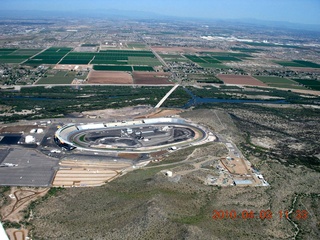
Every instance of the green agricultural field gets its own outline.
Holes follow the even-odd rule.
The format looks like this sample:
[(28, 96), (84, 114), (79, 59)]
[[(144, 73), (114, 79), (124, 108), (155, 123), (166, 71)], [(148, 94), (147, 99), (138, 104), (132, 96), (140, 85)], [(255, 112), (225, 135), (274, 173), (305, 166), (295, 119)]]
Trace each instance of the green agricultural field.
[(44, 49), (19, 49), (15, 51), (10, 54), (12, 56), (17, 55), (17, 56), (21, 55), (30, 56), (30, 57), (38, 53)]
[(131, 42), (133, 43), (129, 43), (127, 44), (128, 48), (135, 49), (145, 49), (146, 47), (146, 45), (142, 43), (137, 43)]
[(287, 67), (304, 67), (304, 65), (290, 61), (274, 61), (274, 63), (276, 63), (282, 66)]
[(152, 67), (162, 65), (158, 59), (157, 58), (145, 57), (128, 57), (128, 64), (131, 65), (144, 65)]
[(200, 58), (204, 59), (206, 62), (211, 63), (220, 63), (222, 62), (218, 60), (209, 56), (204, 56)]
[(230, 49), (233, 51), (238, 51), (246, 53), (258, 53), (266, 50), (258, 48), (244, 48), (238, 47), (234, 47)]
[(94, 65), (93, 68), (94, 70), (107, 71), (130, 71), (130, 72), (132, 71), (132, 67), (131, 66), (127, 66), (113, 65)]
[(273, 61), (276, 63), (283, 66), (288, 67), (296, 67), (313, 68), (320, 68), (320, 65), (309, 61), (298, 60), (294, 60), (292, 61)]
[(1, 48), (0, 51), (0, 56), (9, 54), (17, 50), (18, 49), (12, 48)]
[(46, 50), (34, 57), (27, 61), (25, 64), (32, 65), (51, 64), (56, 64), (68, 53), (72, 50), (71, 48), (67, 48), (61, 47), (62, 48), (56, 47), (52, 47)]
[(193, 55), (184, 55), (185, 57), (192, 61), (196, 63), (207, 63), (205, 60), (200, 57)]
[(294, 60), (293, 62), (303, 65), (304, 67), (311, 68), (320, 68), (320, 65), (309, 61), (298, 60)]
[(185, 58), (182, 56), (178, 54), (159, 54), (163, 59), (164, 61), (169, 62), (187, 62), (191, 60)]
[(96, 47), (100, 45), (100, 44), (84, 43), (86, 44), (82, 44), (81, 47)]
[(251, 58), (252, 56), (248, 54), (244, 53), (240, 53), (226, 52), (201, 52), (202, 54), (206, 54), (212, 56), (214, 58), (216, 58), (216, 56), (223, 56), (227, 57), (225, 56), (240, 58)]
[(214, 58), (220, 61), (242, 61), (241, 59), (231, 56), (214, 56)]
[(53, 72), (50, 76), (50, 73), (47, 74), (46, 77), (42, 77), (36, 84), (71, 84), (71, 83), (75, 78), (82, 79), (83, 79), (87, 76), (77, 76), (77, 72), (67, 71), (56, 71), (58, 72)]
[(106, 65), (128, 65), (128, 61), (126, 60), (106, 60), (96, 59), (96, 58), (90, 62), (92, 63), (90, 64)]
[(311, 88), (309, 89), (320, 91), (320, 81), (316, 80), (300, 79), (291, 79), (307, 87), (307, 88)]
[(26, 60), (28, 57), (24, 58), (17, 57), (13, 58), (9, 58), (3, 57), (0, 56), (0, 63), (14, 63), (18, 64)]
[(127, 57), (131, 56), (136, 57), (155, 57), (153, 53), (150, 51), (144, 51), (126, 50), (104, 50), (106, 51), (102, 51), (98, 52), (101, 54), (105, 54), (107, 56), (116, 56)]
[(293, 48), (298, 49), (302, 47), (290, 45), (284, 45), (269, 43), (253, 42), (245, 42), (245, 44), (256, 47), (278, 47), (289, 48)]
[(154, 69), (152, 67), (148, 66), (133, 66), (134, 71), (154, 71)]
[(306, 89), (303, 87), (298, 85), (298, 83), (289, 79), (285, 78), (270, 76), (255, 76), (253, 77), (267, 84), (268, 86), (282, 88), (302, 89)]
[(41, 51), (41, 49), (19, 49), (13, 50), (15, 49), (1, 51), (1, 48), (0, 51), (0, 63), (20, 63), (24, 61)]
[(85, 53), (71, 52), (66, 55), (60, 63), (61, 64), (88, 64), (94, 57), (95, 56), (94, 53)]

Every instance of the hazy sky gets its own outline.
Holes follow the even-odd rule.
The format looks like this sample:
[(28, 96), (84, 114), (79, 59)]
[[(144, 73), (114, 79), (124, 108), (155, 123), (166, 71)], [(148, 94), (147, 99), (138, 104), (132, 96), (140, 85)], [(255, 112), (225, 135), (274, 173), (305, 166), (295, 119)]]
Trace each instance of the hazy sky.
[(165, 15), (185, 17), (195, 17), (219, 19), (227, 19), (250, 18), (265, 20), (285, 21), (297, 23), (320, 24), (320, 0), (1, 0), (0, 5), (2, 10), (61, 10), (65, 11), (69, 10), (96, 9), (114, 9), (153, 12)]

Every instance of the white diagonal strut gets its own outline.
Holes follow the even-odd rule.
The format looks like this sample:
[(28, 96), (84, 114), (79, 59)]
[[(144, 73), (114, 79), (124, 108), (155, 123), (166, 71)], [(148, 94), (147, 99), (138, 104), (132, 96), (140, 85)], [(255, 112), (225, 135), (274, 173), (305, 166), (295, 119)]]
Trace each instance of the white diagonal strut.
[(159, 108), (164, 102), (172, 93), (179, 85), (180, 84), (176, 84), (167, 94), (163, 97), (155, 107), (155, 108)]

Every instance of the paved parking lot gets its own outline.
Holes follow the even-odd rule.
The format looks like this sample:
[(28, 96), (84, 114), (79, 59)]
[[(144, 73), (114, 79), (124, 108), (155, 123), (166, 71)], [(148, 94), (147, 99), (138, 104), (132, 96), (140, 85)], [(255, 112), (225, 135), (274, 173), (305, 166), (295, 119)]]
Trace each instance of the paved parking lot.
[[(44, 155), (37, 152), (36, 150), (23, 148), (10, 148), (9, 153), (2, 162), (2, 164), (9, 163), (16, 164), (19, 166), (9, 167), (0, 167), (0, 185), (5, 186), (50, 186), (56, 170), (57, 170), (59, 159), (52, 159)], [(0, 155), (6, 155), (9, 149), (0, 149)]]

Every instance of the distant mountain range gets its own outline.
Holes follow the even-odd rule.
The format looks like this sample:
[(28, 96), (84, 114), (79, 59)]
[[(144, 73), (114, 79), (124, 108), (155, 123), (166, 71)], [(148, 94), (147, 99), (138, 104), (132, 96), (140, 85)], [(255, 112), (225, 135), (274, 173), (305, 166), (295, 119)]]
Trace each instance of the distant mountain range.
[(99, 9), (95, 10), (87, 10), (65, 11), (50, 11), (30, 10), (22, 11), (4, 10), (0, 10), (0, 19), (47, 19), (54, 18), (52, 19), (61, 18), (108, 18), (119, 19), (123, 18), (128, 19), (152, 19), (159, 20), (163, 19), (166, 20), (175, 19), (179, 20), (208, 21), (220, 21), (232, 23), (238, 23), (259, 25), (263, 26), (272, 27), (278, 27), (283, 28), (307, 30), (316, 31), (320, 31), (320, 25), (312, 24), (304, 24), (287, 22), (275, 21), (270, 21), (255, 19), (214, 19), (188, 18), (177, 17), (158, 14), (156, 13), (140, 11), (129, 11), (113, 9)]

